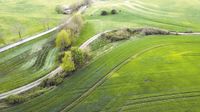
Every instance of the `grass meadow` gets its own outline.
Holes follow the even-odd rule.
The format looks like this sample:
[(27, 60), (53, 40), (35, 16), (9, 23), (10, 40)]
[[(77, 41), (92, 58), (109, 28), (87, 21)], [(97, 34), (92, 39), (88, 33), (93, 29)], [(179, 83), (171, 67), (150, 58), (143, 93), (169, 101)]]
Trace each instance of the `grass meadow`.
[[(155, 36), (151, 37), (142, 38), (135, 40), (129, 40), (119, 45), (109, 52), (105, 53), (90, 64), (86, 67), (76, 72), (65, 80), (64, 83), (59, 86), (54, 90), (49, 92), (30, 101), (8, 109), (4, 111), (18, 112), (22, 111), (32, 111), (37, 110), (38, 112), (47, 111), (53, 112), (54, 111), (59, 111), (65, 108), (75, 100), (79, 98), (82, 94), (87, 93), (86, 97), (82, 97), (81, 102), (76, 103), (72, 106), (75, 108), (69, 108), (69, 110), (74, 111), (78, 111), (82, 110), (89, 111), (98, 111), (106, 109), (116, 110), (125, 105), (126, 107), (126, 102), (129, 102), (128, 98), (141, 97), (148, 95), (165, 94), (188, 91), (192, 90), (194, 91), (198, 89), (198, 75), (199, 71), (195, 69), (199, 66), (197, 61), (195, 62), (189, 55), (197, 55), (199, 51), (197, 47), (191, 47), (190, 45), (198, 46), (200, 39), (196, 36)], [(178, 60), (180, 59), (171, 60), (170, 56), (175, 56), (180, 53), (189, 51), (187, 50), (192, 50), (191, 54), (185, 54), (188, 59)], [(186, 67), (190, 63), (186, 60), (189, 59), (196, 63), (191, 68), (195, 67), (192, 75), (197, 78), (191, 78), (187, 81), (188, 77), (187, 72), (191, 73), (190, 68)], [(151, 50), (142, 54), (137, 57), (135, 61), (130, 60), (126, 65), (122, 65), (123, 62), (130, 59), (135, 55), (148, 48), (151, 48)], [(153, 60), (157, 60), (157, 63), (163, 64), (158, 66), (163, 66), (163, 69), (160, 70), (156, 65), (152, 66), (155, 62), (148, 59), (148, 55), (154, 55), (158, 57)], [(172, 67), (176, 67), (175, 71), (169, 69), (164, 69), (167, 64), (163, 63), (160, 58), (169, 63)], [(140, 63), (148, 71), (139, 68), (131, 69), (130, 65), (137, 66), (137, 63)], [(92, 91), (88, 92), (88, 89), (92, 88), (99, 80), (102, 84), (97, 87)], [(185, 69), (181, 73), (183, 74), (178, 74), (179, 69), (177, 67), (182, 65)], [(165, 54), (166, 58), (162, 58), (162, 55), (159, 55), (158, 52)], [(171, 54), (166, 54), (162, 49), (166, 49)], [(123, 66), (120, 69), (114, 72), (114, 70), (119, 66)], [(142, 63), (141, 60), (142, 56), (147, 58)], [(104, 77), (111, 73), (112, 73), (109, 78), (104, 79)], [(176, 64), (173, 64), (175, 60), (180, 62)], [(155, 47), (160, 45), (164, 47)], [(194, 106), (194, 108), (198, 108), (198, 106)], [(158, 53), (151, 53), (155, 51)], [(188, 108), (186, 106), (183, 110)], [(198, 55), (195, 59), (199, 58)], [(180, 47), (174, 47), (180, 45)], [(181, 48), (182, 45), (185, 48)], [(124, 70), (128, 70), (125, 73)], [(133, 106), (131, 104), (130, 108)], [(181, 76), (181, 80), (179, 77)], [(181, 83), (185, 82), (185, 84)], [(163, 85), (160, 83), (164, 83)], [(189, 43), (191, 44), (184, 44)], [(153, 71), (158, 70), (160, 71)], [(161, 78), (164, 77), (165, 79)]]
[[(179, 35), (163, 36), (159, 35), (155, 36), (139, 37), (121, 42), (106, 52), (102, 50), (103, 53), (95, 58), (86, 66), (75, 72), (70, 76), (66, 78), (62, 84), (48, 92), (27, 102), (2, 110), (4, 112), (28, 112), (32, 111), (43, 112), (56, 112), (61, 110), (74, 112), (121, 111), (129, 112), (134, 111), (141, 112), (153, 112), (157, 111), (162, 112), (175, 112), (179, 111), (198, 112), (200, 109), (199, 105), (200, 99), (199, 73), (200, 47), (200, 36), (177, 36)], [(74, 44), (75, 46), (79, 46), (84, 42), (94, 35), (103, 31), (127, 27), (133, 28), (144, 27), (156, 27), (173, 31), (183, 32), (188, 31), (199, 32), (200, 26), (199, 18), (200, 20), (199, 9), (200, 1), (196, 0), (161, 0), (111, 0), (98, 0), (84, 12), (85, 25), (80, 35)], [(40, 40), (36, 40), (18, 47), (15, 49), (0, 54), (0, 70), (6, 72), (0, 75), (0, 84), (4, 84), (0, 89), (0, 93), (13, 88), (13, 85), (9, 82), (15, 79), (18, 86), (25, 84), (45, 75), (45, 73), (52, 69), (42, 69), (48, 66), (55, 67), (57, 63), (53, 60), (57, 57), (54, 55), (58, 51), (53, 47), (47, 48), (37, 52), (33, 52), (35, 47), (37, 49), (39, 45), (44, 46), (49, 41), (51, 36), (47, 36)], [(102, 10), (110, 11), (115, 8), (119, 13), (114, 15), (100, 16)], [(52, 11), (49, 16), (57, 18)], [(30, 67), (23, 71), (25, 66)], [(26, 58), (28, 53), (31, 57)], [(56, 5), (51, 2), (52, 6)], [(60, 3), (60, 0), (55, 3)]]
[[(61, 14), (57, 14), (55, 10), (56, 5), (63, 5), (63, 4), (67, 5), (75, 2), (77, 1), (67, 0), (19, 0), (0, 0), (0, 6), (1, 4), (0, 11), (0, 32), (3, 36), (0, 42), (0, 46), (1, 46), (5, 45), (2, 40), (4, 40), (6, 44), (9, 44), (17, 41), (20, 40), (15, 27), (16, 25), (20, 24), (22, 31), (22, 38), (25, 38), (43, 31), (47, 30), (47, 23), (49, 24), (50, 28), (52, 28), (61, 23), (62, 19), (66, 17), (66, 16)], [(45, 23), (46, 26), (44, 26)]]

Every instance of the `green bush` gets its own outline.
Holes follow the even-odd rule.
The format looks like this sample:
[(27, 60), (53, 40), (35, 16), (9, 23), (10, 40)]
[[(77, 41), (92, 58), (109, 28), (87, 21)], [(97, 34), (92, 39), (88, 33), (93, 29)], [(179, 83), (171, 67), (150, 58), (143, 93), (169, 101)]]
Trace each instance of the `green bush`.
[(71, 72), (75, 70), (75, 63), (74, 63), (71, 51), (66, 51), (68, 52), (65, 52), (63, 59), (62, 57), (62, 62), (61, 66), (64, 71), (67, 72)]
[(12, 95), (5, 99), (5, 100), (7, 103), (13, 105), (22, 103), (26, 101), (26, 98), (24, 96), (16, 95)]
[(131, 37), (131, 33), (127, 30), (121, 29), (123, 30), (118, 30), (107, 33), (102, 35), (103, 37), (111, 41), (111, 42), (118, 41), (126, 39), (129, 39)]
[(108, 15), (108, 12), (104, 10), (102, 11), (101, 12), (101, 16), (105, 16)]
[(117, 12), (114, 8), (112, 11), (111, 9), (111, 14), (117, 14)]
[(58, 75), (52, 78), (50, 78), (43, 80), (41, 84), (40, 85), (40, 86), (45, 88), (46, 87), (56, 86), (62, 83), (64, 79), (64, 75)]

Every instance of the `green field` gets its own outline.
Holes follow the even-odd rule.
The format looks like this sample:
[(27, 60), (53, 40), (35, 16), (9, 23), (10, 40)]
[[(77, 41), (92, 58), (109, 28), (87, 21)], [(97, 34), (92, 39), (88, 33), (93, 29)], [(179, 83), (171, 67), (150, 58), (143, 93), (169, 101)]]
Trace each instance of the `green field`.
[[(182, 32), (189, 31), (198, 32), (200, 28), (200, 15), (197, 13), (200, 11), (199, 7), (200, 1), (196, 0), (189, 1), (185, 0), (163, 0), (165, 1), (153, 0), (150, 1), (146, 0), (114, 0), (116, 1), (110, 0), (97, 0), (86, 12), (84, 15), (87, 22), (86, 27), (83, 32), (83, 33), (78, 41), (79, 46), (80, 45), (82, 40), (86, 40), (98, 32), (101, 32), (107, 30), (128, 27), (156, 27), (173, 31), (178, 31)], [(100, 16), (100, 14), (102, 10), (110, 11), (115, 8), (118, 12), (116, 15)]]
[[(40, 96), (21, 104), (1, 110), (4, 112), (56, 112), (60, 111), (81, 112), (114, 112), (118, 111), (123, 112), (183, 112), (198, 112), (200, 109), (199, 105), (200, 99), (200, 69), (200, 35), (193, 36), (191, 35), (186, 36), (182, 35), (173, 35), (165, 36), (160, 35), (156, 36), (134, 37), (128, 40), (111, 44), (90, 53), (96, 54), (88, 65), (76, 71), (70, 76), (66, 78), (62, 84)], [(199, 0), (161, 0), (113, 0), (97, 0), (86, 11), (83, 15), (85, 20), (85, 25), (80, 35), (76, 40), (73, 46), (79, 46), (94, 35), (103, 31), (107, 30), (123, 28), (154, 27), (165, 29), (172, 31), (184, 32), (187, 31), (200, 32), (200, 15), (198, 15), (200, 2)], [(53, 38), (50, 34), (39, 39), (32, 41), (0, 54), (0, 93), (7, 91), (31, 82), (43, 76), (58, 66), (57, 59), (58, 50), (49, 41)], [(49, 15), (59, 21), (60, 16), (54, 16), (55, 13), (52, 6), (63, 1), (52, 1), (47, 7), (53, 12)], [(115, 8), (119, 13), (115, 15), (99, 16), (102, 10), (110, 11)], [(35, 0), (40, 4), (45, 4), (47, 2), (42, 2)], [(36, 12), (37, 17), (39, 15), (43, 17), (40, 12)]]
[[(129, 102), (128, 98), (133, 99), (138, 97), (142, 97), (150, 95), (158, 95), (178, 93), (185, 92), (198, 91), (199, 87), (198, 71), (198, 61), (193, 59), (199, 59), (198, 52), (199, 54), (199, 48), (198, 48), (200, 40), (197, 36), (153, 36), (139, 39), (135, 39), (124, 42), (116, 47), (111, 51), (106, 53), (102, 56), (101, 56), (89, 65), (86, 67), (74, 73), (73, 76), (67, 78), (62, 85), (58, 86), (56, 89), (45, 94), (30, 101), (7, 110), (5, 111), (32, 111), (37, 110), (38, 112), (47, 111), (51, 112), (56, 111), (62, 110), (70, 104), (75, 100), (79, 98), (82, 94), (87, 93), (88, 97), (82, 97), (83, 102), (76, 102), (72, 111), (84, 110), (86, 111), (97, 111), (110, 109), (113, 110), (117, 110), (121, 107), (126, 106), (126, 102)], [(88, 92), (88, 89), (92, 88), (95, 84), (100, 82), (103, 83), (101, 86), (97, 87), (94, 91)], [(173, 59), (171, 57), (175, 56), (179, 57), (181, 52), (187, 52), (184, 54), (186, 59), (181, 59), (177, 58)], [(137, 55), (139, 56), (134, 60), (129, 60), (131, 61), (123, 66), (124, 61), (131, 59), (131, 57)], [(169, 65), (171, 62), (171, 67), (167, 67), (167, 63), (163, 63), (167, 60)], [(191, 60), (193, 66), (190, 67), (186, 66), (191, 64), (188, 60)], [(193, 105), (189, 108), (198, 108), (198, 106)], [(184, 68), (179, 75), (180, 70), (179, 66)], [(153, 58), (158, 61), (150, 60), (148, 58)], [(115, 70), (121, 66), (122, 68), (116, 71), (112, 71)], [(104, 77), (108, 75), (111, 76), (105, 79), (104, 81)], [(163, 98), (170, 97), (179, 97), (177, 96), (167, 96)], [(141, 62), (141, 58), (146, 58), (146, 59)], [(173, 66), (177, 69), (170, 70)], [(130, 108), (134, 107), (134, 105), (130, 105), (129, 109)], [(137, 67), (135, 68), (131, 68), (132, 65)], [(141, 65), (145, 65), (140, 70)], [(192, 73), (192, 77), (187, 73)], [(163, 106), (167, 109), (167, 104)], [(196, 100), (191, 103), (199, 102)], [(165, 52), (162, 50), (164, 49), (168, 50)], [(187, 107), (184, 107), (183, 110), (187, 109)], [(188, 50), (192, 51), (189, 54)], [(151, 53), (155, 51), (158, 53)], [(160, 64), (162, 65), (156, 65), (156, 63)], [(160, 71), (151, 71), (154, 70), (159, 70)], [(190, 102), (185, 102), (189, 104), (190, 106)], [(150, 55), (156, 56), (155, 58)], [(140, 65), (136, 64), (140, 62)], [(125, 73), (124, 70), (128, 70)], [(148, 98), (143, 100), (149, 100)], [(197, 99), (200, 97), (195, 97)], [(146, 57), (149, 55), (150, 57)], [(180, 98), (176, 98), (179, 100)]]
[[(70, 4), (77, 1), (63, 0), (50, 0), (52, 1), (46, 0), (16, 0), (0, 0), (0, 6), (1, 4), (0, 11), (0, 33), (4, 34), (3, 35), (3, 38), (6, 44), (7, 44), (20, 40), (17, 33), (15, 33), (14, 25), (15, 27), (17, 23), (18, 24), (21, 24), (23, 27), (22, 37), (25, 38), (29, 36), (34, 35), (40, 32), (47, 30), (48, 29), (44, 27), (43, 23), (44, 19), (45, 21), (49, 21), (48, 23), (50, 27), (51, 28), (52, 28), (59, 24), (64, 17), (67, 17), (56, 13), (55, 10), (56, 5), (69, 4)], [(0, 42), (0, 46), (4, 46), (1, 40)]]

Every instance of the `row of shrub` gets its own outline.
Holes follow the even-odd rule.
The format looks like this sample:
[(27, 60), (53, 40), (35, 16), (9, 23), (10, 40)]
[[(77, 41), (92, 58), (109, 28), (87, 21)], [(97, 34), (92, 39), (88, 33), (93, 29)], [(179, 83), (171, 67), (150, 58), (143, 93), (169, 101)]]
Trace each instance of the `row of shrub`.
[(117, 10), (113, 9), (110, 11), (110, 13), (104, 10), (100, 12), (102, 13), (99, 15), (104, 16), (111, 14), (113, 15), (118, 13)]
[(102, 34), (101, 37), (90, 44), (90, 50), (92, 50), (93, 51), (98, 49), (102, 47), (111, 42), (113, 42), (123, 40), (129, 39), (131, 36), (135, 36), (139, 35), (140, 36), (157, 35), (169, 35), (170, 33), (169, 31), (161, 29), (155, 28), (147, 27), (145, 28), (127, 28), (116, 30), (114, 30), (110, 32)]
[(102, 37), (107, 39), (111, 41), (111, 42), (118, 41), (126, 39), (129, 39), (131, 36), (131, 34), (129, 30), (125, 29), (120, 29), (122, 30), (115, 30), (111, 32), (103, 34), (102, 33)]
[(29, 99), (34, 98), (43, 94), (49, 89), (46, 88), (38, 87), (36, 88), (35, 88), (23, 94), (17, 95), (12, 95), (6, 98), (5, 101), (6, 103), (10, 105), (14, 105), (22, 103), (28, 100)]
[(82, 67), (90, 58), (90, 57), (87, 53), (76, 47), (72, 47), (69, 51), (63, 52), (63, 54), (61, 66), (63, 68), (64, 72), (64, 73), (57, 74), (55, 77), (49, 78), (43, 81), (40, 85), (42, 87), (47, 87), (56, 86), (62, 83), (65, 77), (66, 77), (70, 74), (75, 70)]

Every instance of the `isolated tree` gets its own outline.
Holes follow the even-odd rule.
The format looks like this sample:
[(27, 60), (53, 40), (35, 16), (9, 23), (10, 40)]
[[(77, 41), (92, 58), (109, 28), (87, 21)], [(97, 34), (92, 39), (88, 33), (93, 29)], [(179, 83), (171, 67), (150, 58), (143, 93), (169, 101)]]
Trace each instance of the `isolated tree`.
[(70, 51), (66, 51), (68, 52), (65, 52), (63, 59), (62, 57), (62, 62), (61, 66), (65, 72), (70, 72), (74, 70), (75, 70), (75, 65), (73, 60), (72, 55)]
[(22, 33), (23, 33), (25, 29), (23, 25), (19, 23), (18, 23), (14, 25), (13, 28), (13, 32), (17, 33), (20, 39), (22, 39)]
[(101, 16), (105, 16), (108, 15), (108, 12), (104, 10), (102, 11), (101, 12)]
[(73, 38), (70, 30), (61, 30), (58, 34), (56, 38), (56, 46), (62, 50), (67, 50), (65, 49), (69, 47), (70, 46), (71, 46)]
[(117, 12), (114, 8), (112, 11), (111, 9), (111, 14), (117, 14)]
[(3, 37), (4, 36), (3, 33), (0, 32), (0, 43), (5, 44), (6, 44), (6, 43)]

